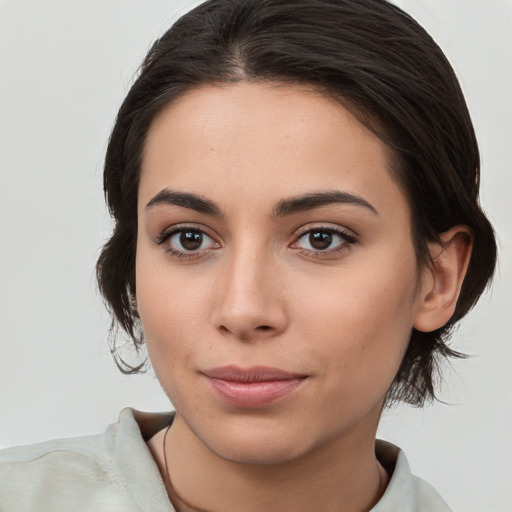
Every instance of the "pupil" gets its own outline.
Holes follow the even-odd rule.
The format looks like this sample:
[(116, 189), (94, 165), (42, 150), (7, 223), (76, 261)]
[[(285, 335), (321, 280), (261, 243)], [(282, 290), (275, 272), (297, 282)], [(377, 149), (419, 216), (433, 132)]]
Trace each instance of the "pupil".
[(323, 232), (312, 232), (309, 236), (311, 246), (316, 249), (326, 249), (331, 245), (332, 241), (332, 234)]
[(202, 242), (202, 238), (203, 238), (201, 233), (193, 232), (182, 232), (180, 236), (180, 242), (183, 248), (187, 250), (196, 250), (201, 246)]

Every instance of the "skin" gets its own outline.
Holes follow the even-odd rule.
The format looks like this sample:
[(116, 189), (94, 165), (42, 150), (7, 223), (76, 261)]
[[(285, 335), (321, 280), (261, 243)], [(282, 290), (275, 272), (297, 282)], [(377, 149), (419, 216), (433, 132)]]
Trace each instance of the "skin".
[[(412, 243), (410, 211), (405, 197), (389, 168), (391, 159), (386, 146), (338, 103), (296, 86), (244, 82), (220, 87), (205, 86), (187, 93), (162, 111), (153, 122), (146, 143), (139, 190), (136, 271), (137, 304), (154, 370), (178, 413), (166, 440), (170, 477), (177, 493), (194, 507), (225, 512), (244, 511), (363, 511), (372, 508), (384, 491), (389, 478), (374, 455), (375, 435), (385, 396), (403, 358), (413, 326), (427, 330), (438, 328), (451, 317), (471, 249), (467, 230), (460, 226), (443, 235), (446, 247), (432, 247), (436, 268), (419, 270)], [(295, 390), (269, 406), (252, 409), (230, 406), (217, 397), (203, 371), (227, 364), (245, 368), (259, 364), (306, 376)], [(272, 215), (278, 202), (294, 197), (334, 190), (364, 199), (371, 207), (351, 202), (327, 204), (276, 217)], [(216, 203), (223, 215), (213, 215), (187, 207), (154, 201), (163, 190), (192, 193)], [(199, 249), (186, 251), (178, 234), (163, 240), (165, 233), (178, 227), (205, 231)], [(308, 229), (327, 237), (331, 228), (347, 234), (329, 237), (327, 249), (312, 245)], [(148, 443), (163, 472), (162, 432)], [(169, 251), (182, 251), (182, 258)], [(179, 510), (189, 510), (179, 501)]]

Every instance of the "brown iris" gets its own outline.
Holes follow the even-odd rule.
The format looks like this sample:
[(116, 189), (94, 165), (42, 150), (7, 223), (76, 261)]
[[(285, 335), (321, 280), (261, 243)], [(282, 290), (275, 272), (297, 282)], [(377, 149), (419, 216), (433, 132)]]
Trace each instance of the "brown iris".
[(309, 234), (309, 241), (312, 247), (316, 249), (321, 250), (328, 248), (332, 244), (332, 240), (333, 236), (332, 233), (316, 231)]
[(183, 231), (180, 235), (180, 243), (185, 250), (191, 251), (199, 249), (202, 244), (203, 240), (203, 234), (199, 232), (189, 231)]

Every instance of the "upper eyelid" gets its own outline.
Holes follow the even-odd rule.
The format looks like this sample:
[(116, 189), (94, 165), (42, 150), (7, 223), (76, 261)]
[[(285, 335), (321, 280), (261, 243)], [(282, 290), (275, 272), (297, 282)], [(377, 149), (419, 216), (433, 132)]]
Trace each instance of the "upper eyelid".
[(328, 223), (320, 223), (316, 225), (307, 224), (299, 228), (296, 232), (296, 236), (301, 236), (305, 234), (315, 230), (320, 231), (322, 230), (334, 232), (343, 235), (358, 239), (360, 236), (357, 232), (352, 229), (347, 228), (339, 225), (335, 225)]
[(161, 235), (159, 236), (174, 234), (181, 231), (197, 231), (205, 234), (211, 238), (215, 238), (215, 235), (212, 234), (212, 230), (205, 226), (200, 224), (185, 223), (183, 224), (175, 224), (168, 227), (161, 231)]

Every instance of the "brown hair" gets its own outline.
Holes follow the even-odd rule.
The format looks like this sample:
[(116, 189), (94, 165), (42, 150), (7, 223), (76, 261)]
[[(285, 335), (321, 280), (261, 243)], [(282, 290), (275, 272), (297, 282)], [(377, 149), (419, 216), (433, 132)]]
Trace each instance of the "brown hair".
[[(427, 242), (439, 240), (437, 235), (458, 224), (465, 224), (473, 231), (474, 245), (469, 267), (454, 314), (445, 326), (432, 332), (413, 331), (405, 357), (388, 394), (388, 403), (401, 400), (418, 406), (435, 396), (434, 382), (440, 358), (462, 356), (446, 345), (451, 327), (473, 307), (493, 274), (496, 257), (496, 246), (492, 227), (479, 206), (479, 152), (469, 113), (457, 79), (444, 54), (428, 34), (411, 17), (385, 0), (209, 0), (182, 17), (153, 45), (143, 63), (138, 77), (120, 108), (107, 150), (104, 172), (104, 186), (107, 203), (114, 222), (113, 234), (104, 247), (97, 263), (97, 275), (100, 289), (113, 315), (113, 326), (117, 322), (139, 348), (144, 342), (134, 305), (137, 222), (137, 196), (142, 155), (147, 132), (156, 114), (177, 97), (202, 84), (260, 80), (307, 84), (337, 99), (390, 147), (394, 156), (394, 172), (409, 200), (412, 212), (413, 239), (419, 264), (429, 264)], [(138, 371), (143, 365), (132, 367), (118, 357), (114, 341), (112, 349), (119, 367), (127, 373)]]

